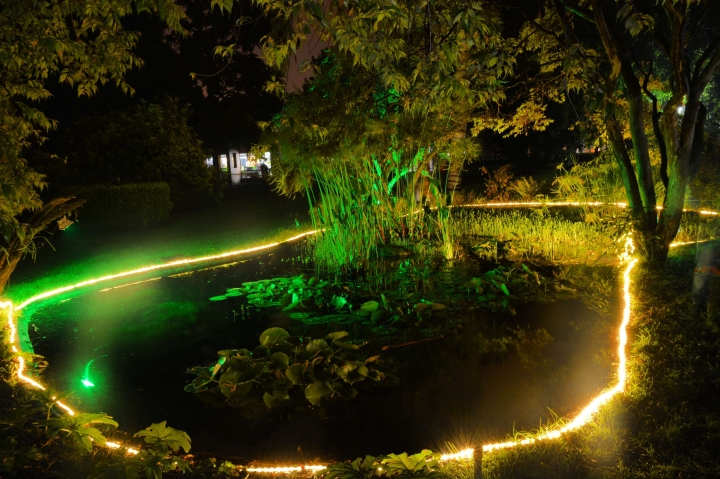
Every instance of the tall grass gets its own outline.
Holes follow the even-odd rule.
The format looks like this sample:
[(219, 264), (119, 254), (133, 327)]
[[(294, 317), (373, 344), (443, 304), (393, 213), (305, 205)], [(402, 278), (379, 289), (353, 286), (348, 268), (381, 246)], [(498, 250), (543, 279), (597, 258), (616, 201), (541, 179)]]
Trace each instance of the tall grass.
[[(518, 211), (457, 210), (451, 220), (453, 230), (460, 240), (467, 243), (486, 241), (491, 239), (504, 244), (505, 252), (513, 259), (540, 258), (557, 263), (583, 263), (596, 261), (603, 256), (615, 257), (619, 247), (604, 225), (580, 221), (557, 214), (552, 214), (542, 209)], [(491, 249), (490, 256), (494, 253)]]
[(311, 169), (315, 183), (312, 187), (308, 182), (306, 187), (311, 209), (311, 218), (316, 229), (324, 229), (323, 233), (310, 240), (314, 258), (318, 266), (333, 268), (362, 265), (377, 253), (384, 244), (413, 242), (430, 234), (426, 216), (416, 203), (412, 186), (412, 166), (420, 160), (423, 154), (422, 150), (409, 161), (403, 159), (402, 152), (392, 151), (384, 158), (371, 157), (366, 161), (349, 161), (337, 160), (331, 169), (318, 164)]

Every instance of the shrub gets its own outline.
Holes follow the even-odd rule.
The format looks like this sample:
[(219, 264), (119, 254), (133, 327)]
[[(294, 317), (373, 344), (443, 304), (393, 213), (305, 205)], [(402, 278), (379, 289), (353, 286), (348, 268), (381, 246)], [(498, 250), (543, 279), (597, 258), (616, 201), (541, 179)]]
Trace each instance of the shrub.
[(170, 186), (163, 181), (153, 183), (141, 183), (118, 185), (97, 185), (75, 188), (68, 192), (87, 199), (85, 204), (78, 212), (78, 219), (94, 227), (104, 229), (132, 229), (145, 228), (166, 221), (169, 217), (172, 206), (170, 199)]
[(189, 108), (173, 98), (166, 98), (156, 104), (142, 102), (126, 109), (82, 118), (67, 129), (64, 139), (63, 150), (68, 159), (59, 179), (52, 178), (66, 185), (125, 184), (163, 181), (170, 185), (171, 199), (175, 207), (180, 210), (202, 205), (216, 203), (222, 199), (223, 185), (216, 181), (215, 170), (206, 166), (205, 159), (208, 155), (193, 129), (188, 124), (190, 113)]

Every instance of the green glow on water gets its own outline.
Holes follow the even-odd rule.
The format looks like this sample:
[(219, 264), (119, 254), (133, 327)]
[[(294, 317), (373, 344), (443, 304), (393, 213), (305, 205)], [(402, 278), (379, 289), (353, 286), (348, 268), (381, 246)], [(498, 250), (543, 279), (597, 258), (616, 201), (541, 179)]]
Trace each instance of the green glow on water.
[[(84, 372), (84, 376), (81, 380), (82, 385), (87, 388), (95, 387), (95, 384), (90, 380), (89, 375), (90, 368), (95, 359), (100, 359), (98, 358), (93, 358), (86, 364)], [(107, 356), (105, 355), (101, 356), (99, 357), (101, 358)]]

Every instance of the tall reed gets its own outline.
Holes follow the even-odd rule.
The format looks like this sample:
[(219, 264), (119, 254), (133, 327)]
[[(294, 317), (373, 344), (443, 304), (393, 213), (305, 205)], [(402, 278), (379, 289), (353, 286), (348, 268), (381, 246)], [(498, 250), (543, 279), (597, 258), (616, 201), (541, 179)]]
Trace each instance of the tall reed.
[(413, 242), (428, 235), (428, 226), (424, 213), (415, 202), (411, 179), (412, 166), (420, 160), (423, 154), (422, 149), (409, 161), (404, 159), (401, 151), (390, 151), (384, 159), (373, 156), (365, 161), (349, 160), (336, 160), (330, 169), (318, 164), (312, 168), (313, 185), (307, 184), (306, 188), (311, 208), (311, 217), (315, 228), (325, 230), (311, 241), (317, 265), (332, 268), (361, 265), (369, 260), (384, 244)]

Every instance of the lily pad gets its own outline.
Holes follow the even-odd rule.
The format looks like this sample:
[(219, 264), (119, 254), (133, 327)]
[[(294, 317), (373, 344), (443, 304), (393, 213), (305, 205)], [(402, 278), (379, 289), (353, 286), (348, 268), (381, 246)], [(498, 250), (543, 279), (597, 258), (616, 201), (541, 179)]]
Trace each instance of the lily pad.
[(223, 295), (219, 295), (221, 296), (217, 296), (211, 297), (208, 299), (211, 301), (222, 301), (227, 299), (227, 296)]

